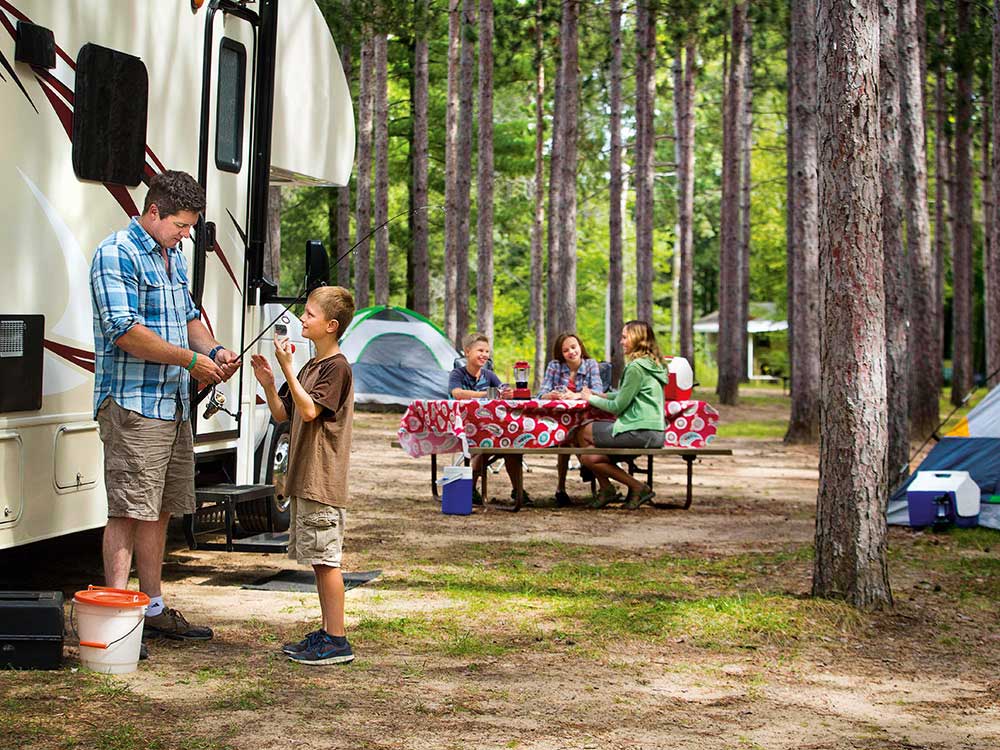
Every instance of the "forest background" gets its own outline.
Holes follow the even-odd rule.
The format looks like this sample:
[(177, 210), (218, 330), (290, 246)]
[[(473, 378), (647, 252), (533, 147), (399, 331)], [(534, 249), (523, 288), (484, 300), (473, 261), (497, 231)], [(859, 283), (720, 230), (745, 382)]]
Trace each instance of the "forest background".
[[(280, 211), (281, 291), (298, 292), (305, 240), (322, 237), (331, 251), (352, 245), (382, 218), (404, 214), (379, 233), (387, 243), (388, 263), (380, 270), (372, 252), (354, 253), (348, 276), (338, 277), (356, 289), (360, 259), (365, 265), (373, 305), (380, 279), (390, 304), (413, 306), (414, 223), (404, 213), (418, 206), (414, 200), (414, 113), (417, 39), (427, 41), (428, 206), (445, 206), (449, 43), (449, 6), (444, 3), (319, 0), (345, 64), (359, 124), (359, 156), (369, 163), (361, 188), (371, 199), (359, 226), (359, 160), (348, 188), (284, 188), (273, 202), (272, 221)], [(692, 300), (694, 319), (719, 308), (725, 110), (728, 78), (732, 73), (732, 6), (723, 0), (695, 4), (678, 0), (643, 6), (626, 3), (621, 7), (622, 261), (624, 319), (641, 315), (637, 263), (640, 203), (642, 92), (637, 85), (646, 51), (639, 25), (651, 23), (655, 30), (653, 112), (652, 319), (665, 351), (678, 353), (679, 210), (677, 70), (685, 47), (694, 52), (694, 155)], [(531, 318), (531, 251), (536, 189), (536, 108), (538, 59), (543, 69), (543, 178), (548, 202), (563, 3), (501, 0), (493, 4), (492, 75), (492, 331), (499, 370), (518, 358), (538, 363)], [(788, 255), (787, 226), (789, 131), (788, 53), (790, 38), (790, 7), (782, 0), (757, 0), (746, 5), (745, 150), (742, 154), (743, 226), (748, 225), (749, 302), (774, 302), (779, 320), (787, 314)], [(971, 5), (971, 23), (959, 42), (955, 1), (941, 0), (918, 7), (922, 28), (929, 215), (944, 281), (942, 307), (945, 359), (951, 350), (951, 245), (955, 183), (956, 73), (964, 59), (974, 60), (971, 123), (976, 174), (972, 187), (974, 269), (981, 269), (988, 227), (991, 75), (991, 9), (984, 4)], [(593, 357), (609, 359), (609, 261), (611, 206), (612, 35), (609, 18), (618, 4), (593, 0), (578, 4), (578, 108), (576, 195), (576, 327)], [(428, 317), (445, 328), (447, 283), (445, 210), (427, 210)], [(479, 198), (479, 149), (471, 148), (471, 189), (464, 229), (468, 234), (468, 282), (457, 293), (469, 299), (467, 331), (476, 329)], [(976, 373), (984, 373), (983, 273), (975, 271), (972, 341)], [(479, 18), (472, 14), (459, 32), (472, 47), (476, 113), (483, 98), (478, 57)], [(696, 370), (702, 385), (713, 385), (717, 372), (702, 337), (695, 336)], [(364, 64), (372, 66), (373, 82), (385, 78), (386, 98), (382, 107), (369, 98), (367, 120), (361, 94), (373, 95), (362, 81)], [(378, 129), (385, 133), (385, 189), (377, 190)], [(784, 348), (777, 348), (769, 369), (783, 375), (789, 371)], [(361, 60), (376, 38), (385, 38), (385, 53)], [(480, 143), (478, 113), (471, 118), (471, 143)], [(370, 122), (369, 146), (361, 143), (366, 122)], [(546, 279), (548, 256), (543, 251), (541, 280)], [(343, 205), (349, 205), (347, 238)]]

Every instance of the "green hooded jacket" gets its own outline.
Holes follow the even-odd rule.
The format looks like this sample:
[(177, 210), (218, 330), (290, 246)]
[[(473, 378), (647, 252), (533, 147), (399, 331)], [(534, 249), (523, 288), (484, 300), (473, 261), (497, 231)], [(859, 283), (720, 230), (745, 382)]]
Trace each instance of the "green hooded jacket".
[(664, 387), (668, 380), (668, 373), (660, 363), (644, 357), (633, 360), (624, 369), (619, 390), (608, 398), (589, 396), (588, 403), (597, 408), (618, 415), (612, 430), (613, 435), (632, 430), (664, 430)]

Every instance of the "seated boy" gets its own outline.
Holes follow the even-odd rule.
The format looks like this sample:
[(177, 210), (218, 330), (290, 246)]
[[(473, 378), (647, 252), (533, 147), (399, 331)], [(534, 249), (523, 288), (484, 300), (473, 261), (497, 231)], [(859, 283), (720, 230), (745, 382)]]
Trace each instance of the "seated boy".
[(322, 615), (322, 629), (307, 634), (301, 642), (285, 645), (282, 650), (293, 661), (309, 665), (343, 664), (355, 659), (344, 627), (344, 585), (341, 569), (345, 507), (349, 504), (347, 480), (351, 444), (354, 394), (352, 370), (337, 341), (352, 319), (355, 306), (350, 291), (338, 286), (323, 286), (309, 294), (302, 319), (302, 335), (314, 343), (316, 355), (296, 374), (292, 369), (292, 350), (287, 340), (275, 338), (275, 356), (287, 381), (280, 393), (276, 390), (273, 371), (265, 358), (254, 354), (251, 360), (255, 375), (265, 390), (268, 406), (276, 422), (290, 420), (289, 462), (284, 492), (291, 498), (291, 519), (288, 556), (314, 568)]
[[(486, 397), (489, 387), (498, 389), (501, 398), (509, 398), (513, 389), (502, 383), (495, 373), (487, 368), (491, 350), (488, 338), (482, 332), (467, 335), (463, 341), (463, 349), (466, 359), (466, 365), (454, 368), (449, 378), (449, 392), (452, 399), (469, 399)], [(506, 470), (515, 487), (520, 480), (522, 467), (520, 456), (510, 455), (504, 457)], [(476, 455), (471, 462), (475, 483), (482, 474), (483, 467), (487, 459), (486, 455)], [(474, 503), (481, 504), (482, 498), (478, 491), (473, 490)], [(525, 491), (523, 500), (528, 503), (530, 499)], [(511, 498), (516, 499), (514, 490), (511, 490)]]

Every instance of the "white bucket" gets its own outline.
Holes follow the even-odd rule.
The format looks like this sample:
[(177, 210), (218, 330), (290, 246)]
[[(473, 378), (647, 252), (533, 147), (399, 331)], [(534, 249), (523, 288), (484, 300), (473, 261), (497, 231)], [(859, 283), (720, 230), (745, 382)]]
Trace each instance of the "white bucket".
[(80, 661), (84, 668), (107, 674), (120, 674), (135, 671), (138, 663), (145, 613), (150, 600), (144, 593), (112, 589), (103, 589), (91, 586), (87, 591), (76, 592), (73, 603), (77, 623), (76, 628), (80, 643)]

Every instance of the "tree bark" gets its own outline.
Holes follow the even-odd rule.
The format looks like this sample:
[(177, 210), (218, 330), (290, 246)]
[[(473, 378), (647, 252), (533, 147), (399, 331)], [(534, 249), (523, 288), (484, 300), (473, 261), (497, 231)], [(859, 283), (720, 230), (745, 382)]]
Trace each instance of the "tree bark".
[[(795, 191), (797, 184), (795, 173), (794, 144), (797, 136), (794, 128), (796, 96), (795, 92), (794, 59), (795, 49), (791, 27), (792, 15), (790, 13), (786, 51), (787, 88), (786, 97), (786, 287), (786, 302), (788, 370), (785, 374), (789, 379), (789, 384), (794, 384), (794, 359), (795, 317), (792, 313), (795, 296), (796, 260), (798, 255), (794, 246), (794, 230), (797, 196)], [(790, 390), (791, 394), (794, 400), (794, 390)]]
[(881, 240), (878, 103), (878, 13), (876, 0), (820, 3), (817, 18), (818, 45), (820, 258), (822, 287), (821, 363), (822, 414), (813, 593), (818, 596), (841, 598), (862, 609), (876, 609), (892, 604), (886, 561), (886, 397), (883, 268)]
[(561, 187), (561, 209), (559, 229), (560, 281), (559, 328), (566, 331), (576, 331), (576, 320), (577, 208), (576, 186), (579, 97), (578, 36), (579, 0), (563, 0), (563, 15), (560, 36), (563, 83), (560, 93), (563, 100), (560, 123), (564, 131), (563, 143), (564, 153), (560, 165), (562, 170)]
[(494, 334), (494, 316), (493, 293), (494, 276), (493, 241), (493, 171), (494, 167), (493, 134), (493, 0), (479, 0), (479, 108), (477, 206), (478, 265), (477, 274), (477, 328), (493, 342)]
[(785, 443), (812, 443), (818, 438), (820, 373), (819, 340), (819, 248), (817, 160), (818, 156), (817, 83), (816, 3), (812, 0), (792, 3), (791, 33), (792, 83), (790, 120), (792, 132), (790, 176), (793, 205), (789, 259), (793, 283), (789, 296), (791, 387), (791, 411), (788, 430), (785, 436)]
[(429, 228), (428, 212), (425, 208), (428, 204), (428, 164), (429, 144), (428, 121), (429, 65), (428, 41), (426, 28), (428, 8), (426, 0), (421, 3), (421, 22), (418, 26), (414, 47), (413, 92), (413, 130), (412, 163), (413, 195), (411, 221), (412, 244), (411, 255), (411, 283), (408, 305), (415, 311), (425, 316), (430, 316), (429, 252), (428, 246)]
[[(383, 32), (374, 37), (374, 59), (376, 74), (374, 105), (375, 177), (375, 202), (374, 221), (376, 228), (388, 220), (389, 179), (388, 172), (388, 98), (387, 37)], [(375, 233), (375, 301), (377, 305), (387, 305), (389, 301), (389, 226), (384, 226)]]
[(679, 289), (680, 305), (680, 353), (694, 368), (695, 364), (693, 329), (694, 314), (693, 295), (693, 219), (695, 152), (695, 68), (697, 53), (696, 42), (690, 41), (685, 45), (683, 112), (679, 134), (681, 141), (678, 181), (680, 186), (679, 220), (681, 244), (681, 264)]
[(748, 11), (745, 22), (745, 36), (743, 48), (744, 60), (744, 107), (741, 127), (740, 224), (740, 261), (741, 265), (740, 326), (741, 381), (748, 382), (752, 362), (748, 362), (748, 337), (747, 326), (749, 318), (750, 281), (751, 225), (751, 160), (753, 140), (752, 126), (753, 122), (752, 106), (753, 102), (752, 39), (752, 24)]
[(537, 0), (535, 20), (535, 162), (534, 185), (534, 211), (531, 235), (530, 276), (530, 320), (534, 338), (535, 354), (533, 371), (534, 389), (539, 387), (546, 363), (545, 330), (543, 292), (543, 226), (545, 210), (544, 191), (544, 143), (545, 139), (544, 94), (545, 87), (543, 34), (542, 30), (543, 0)]
[(1000, 376), (994, 374), (1000, 367), (1000, 160), (997, 145), (1000, 141), (1000, 0), (994, 0), (992, 66), (992, 138), (994, 146), (991, 166), (991, 204), (990, 240), (988, 250), (988, 262), (985, 274), (986, 299), (985, 304), (985, 318), (988, 322), (986, 341), (986, 374), (992, 376), (987, 383), (988, 388), (1000, 383)]
[(958, 407), (973, 385), (973, 257), (972, 234), (972, 174), (971, 145), (973, 65), (971, 43), (970, 0), (957, 0), (956, 75), (957, 79), (956, 134), (955, 242), (953, 268), (953, 362), (951, 402)]
[[(951, 202), (949, 188), (950, 177), (948, 128), (946, 106), (946, 76), (943, 54), (938, 59), (935, 71), (935, 221), (933, 267), (933, 295), (931, 305), (931, 324), (936, 343), (931, 350), (933, 361), (942, 362), (944, 358), (944, 271), (950, 243), (949, 218)], [(944, 40), (943, 0), (938, 0), (938, 9), (939, 24), (936, 41), (938, 48), (943, 50)], [(934, 374), (935, 396), (941, 391), (943, 372), (939, 366)], [(930, 434), (930, 430), (921, 430), (921, 434)]]
[(656, 50), (656, 17), (654, 7), (650, 0), (638, 0), (636, 30), (637, 64), (636, 87), (636, 282), (637, 318), (653, 323), (653, 228), (655, 160), (656, 144), (655, 134)]
[[(885, 299), (887, 423), (888, 491), (908, 473), (909, 439), (908, 419), (910, 371), (908, 329), (908, 305), (909, 299), (907, 257), (903, 242), (903, 204), (901, 126), (900, 110), (902, 67), (907, 64), (900, 59), (897, 30), (904, 25), (898, 18), (901, 2), (897, 0), (879, 0), (879, 108), (881, 139), (880, 161), (882, 196), (883, 279)], [(919, 59), (913, 59), (914, 66), (919, 74)], [(913, 107), (919, 117), (919, 98)]]
[(445, 156), (445, 254), (444, 265), (445, 287), (445, 335), (460, 349), (464, 331), (460, 331), (458, 320), (459, 296), (467, 292), (458, 285), (459, 208), (458, 187), (458, 129), (460, 58), (462, 30), (461, 0), (449, 0), (448, 61)]
[(610, 41), (611, 45), (609, 106), (610, 110), (609, 249), (608, 302), (609, 309), (607, 339), (609, 345), (605, 358), (612, 363), (613, 381), (617, 383), (624, 366), (619, 334), (624, 324), (623, 315), (624, 302), (622, 224), (623, 205), (622, 174), (622, 112), (622, 77), (621, 0), (610, 0)]
[(281, 187), (271, 185), (268, 189), (268, 228), (266, 246), (264, 256), (263, 275), (277, 285), (280, 279), (281, 229), (282, 196)]
[[(909, 272), (908, 312), (909, 326), (909, 398), (905, 406), (910, 418), (910, 429), (920, 435), (930, 434), (938, 424), (938, 380), (941, 367), (935, 322), (941, 311), (934, 308), (934, 263), (930, 246), (927, 188), (926, 138), (923, 111), (923, 82), (919, 51), (920, 45), (916, 0), (898, 0), (897, 54), (899, 69), (900, 114), (899, 121), (902, 137), (902, 161), (905, 186), (906, 248), (908, 258), (901, 259), (901, 270), (907, 263)], [(893, 396), (893, 385), (897, 374), (891, 350), (888, 367), (890, 416), (897, 405)], [(893, 427), (890, 422), (890, 468), (896, 472), (901, 456), (893, 441)], [(893, 341), (892, 318), (887, 318), (890, 347)], [(886, 252), (886, 265), (895, 262)], [(892, 289), (887, 286), (887, 297), (893, 299)], [(883, 186), (891, 183), (883, 179)]]
[(460, 336), (464, 336), (469, 328), (469, 254), (472, 164), (472, 152), (475, 38), (475, 0), (463, 0), (462, 7), (459, 107), (458, 126), (457, 196), (458, 215), (457, 272), (457, 323)]
[[(351, 198), (350, 185), (348, 184), (336, 189), (336, 216), (335, 221), (336, 243), (330, 245), (335, 248), (337, 261), (336, 266), (336, 272), (337, 284), (347, 289), (351, 287), (351, 257), (350, 214)], [(345, 40), (339, 48), (341, 63), (347, 80), (351, 81), (352, 71), (351, 44)]]
[(561, 294), (561, 283), (560, 278), (562, 270), (560, 247), (560, 224), (562, 212), (562, 187), (563, 171), (561, 166), (564, 152), (564, 130), (561, 123), (562, 119), (563, 99), (562, 93), (564, 73), (561, 53), (556, 68), (556, 79), (553, 100), (552, 133), (549, 160), (549, 193), (547, 233), (546, 316), (546, 339), (545, 352), (551, 351), (554, 342), (560, 331), (559, 295)]
[(731, 61), (724, 103), (724, 120), (720, 235), (719, 332), (717, 393), (722, 404), (737, 404), (743, 358), (740, 351), (742, 336), (740, 329), (740, 306), (742, 290), (742, 265), (740, 241), (740, 213), (739, 208), (741, 120), (743, 113), (744, 63), (743, 45), (745, 28), (746, 3), (738, 0), (732, 8), (731, 32), (732, 44)]
[(355, 258), (355, 303), (358, 310), (370, 305), (369, 291), (370, 287), (371, 239), (367, 236), (371, 229), (372, 112), (374, 82), (374, 43), (372, 38), (366, 36), (361, 43), (358, 115), (358, 152), (356, 174), (356, 228), (358, 245)]

